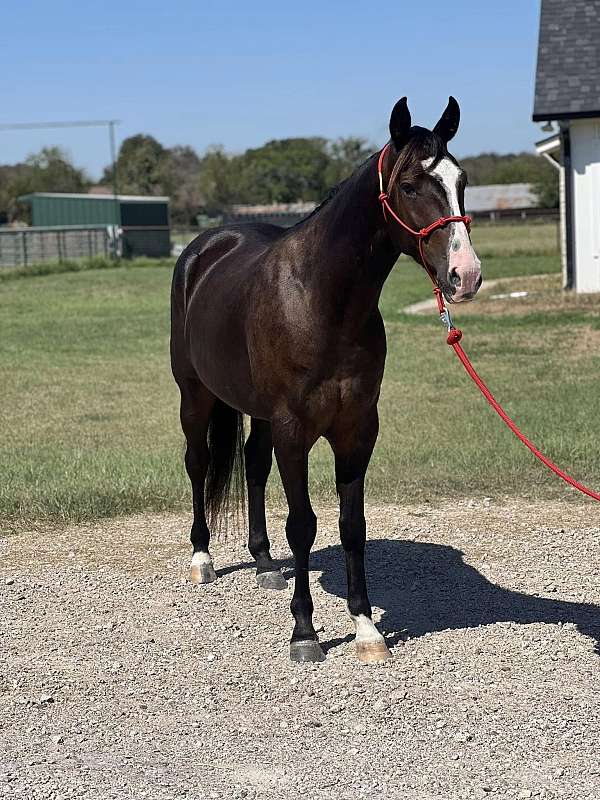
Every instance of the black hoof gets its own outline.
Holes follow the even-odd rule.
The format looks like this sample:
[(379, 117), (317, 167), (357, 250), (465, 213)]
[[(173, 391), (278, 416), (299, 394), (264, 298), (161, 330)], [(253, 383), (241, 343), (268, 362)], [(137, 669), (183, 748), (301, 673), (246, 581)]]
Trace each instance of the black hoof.
[(321, 662), (325, 660), (325, 655), (318, 641), (314, 640), (301, 640), (291, 642), (290, 647), (290, 657), (291, 661), (296, 663), (317, 662)]
[(276, 590), (282, 590), (287, 588), (287, 582), (279, 570), (257, 573), (256, 578), (257, 585), (263, 589)]

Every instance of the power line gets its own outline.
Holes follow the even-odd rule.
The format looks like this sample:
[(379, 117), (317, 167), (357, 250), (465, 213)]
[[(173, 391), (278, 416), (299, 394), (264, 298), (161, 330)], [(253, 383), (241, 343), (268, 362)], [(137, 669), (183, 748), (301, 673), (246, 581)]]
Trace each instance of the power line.
[(109, 147), (111, 160), (112, 184), (115, 207), (115, 214), (118, 203), (117, 197), (118, 193), (118, 187), (116, 157), (115, 132), (115, 125), (119, 124), (121, 120), (111, 119), (109, 120), (84, 120), (40, 122), (34, 123), (28, 122), (6, 123), (0, 124), (0, 131), (15, 130), (31, 130), (65, 128), (92, 127), (107, 127), (109, 136)]
[(29, 130), (49, 128), (87, 127), (92, 127), (109, 126), (119, 124), (121, 120), (87, 120), (61, 121), (33, 123), (10, 123), (0, 124), (0, 130)]

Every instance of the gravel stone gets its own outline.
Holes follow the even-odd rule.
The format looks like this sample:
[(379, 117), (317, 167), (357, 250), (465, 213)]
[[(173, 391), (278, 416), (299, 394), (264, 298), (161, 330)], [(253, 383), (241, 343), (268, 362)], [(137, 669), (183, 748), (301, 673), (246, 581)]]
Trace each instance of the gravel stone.
[(289, 583), (287, 591), (269, 592), (258, 588), (243, 538), (232, 531), (211, 544), (218, 581), (200, 587), (187, 582), (189, 516), (143, 515), (54, 530), (25, 532), (0, 541), (0, 586), (16, 582), (20, 591), (0, 591), (0, 799), (31, 800), (183, 800), (269, 799), (345, 800), (378, 797), (388, 800), (431, 800), (482, 797), (502, 799), (595, 800), (600, 796), (598, 745), (600, 738), (600, 514), (592, 504), (548, 503), (493, 497), (445, 503), (368, 508), (367, 577), (377, 623), (394, 656), (388, 663), (364, 667), (356, 660), (351, 622), (345, 611), (345, 571), (334, 506), (318, 509), (319, 532), (311, 563), (312, 593), (326, 659), (322, 664), (291, 664), (289, 658), (293, 570), (284, 536), (285, 509), (270, 510), (272, 548)]

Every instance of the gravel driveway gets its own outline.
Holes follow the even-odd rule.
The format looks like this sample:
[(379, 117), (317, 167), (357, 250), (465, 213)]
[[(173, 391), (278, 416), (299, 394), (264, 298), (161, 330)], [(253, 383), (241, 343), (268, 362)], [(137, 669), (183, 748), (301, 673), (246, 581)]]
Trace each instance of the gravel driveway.
[[(290, 591), (268, 593), (257, 588), (243, 544), (230, 537), (212, 545), (219, 581), (203, 588), (186, 583), (188, 518), (170, 515), (112, 520), (45, 534), (26, 533), (0, 541), (0, 797), (5, 798), (267, 798), (396, 798), (420, 800), (455, 798), (600, 798), (600, 514), (595, 506), (493, 500), (435, 507), (370, 507), (368, 574), (375, 614), (395, 658), (384, 665), (361, 666), (354, 657), (350, 623), (344, 611), (344, 570), (333, 507), (319, 510), (320, 527), (312, 564), (313, 599), (327, 659), (323, 664), (293, 665), (288, 661)], [(291, 577), (281, 510), (270, 513), (274, 551)]]

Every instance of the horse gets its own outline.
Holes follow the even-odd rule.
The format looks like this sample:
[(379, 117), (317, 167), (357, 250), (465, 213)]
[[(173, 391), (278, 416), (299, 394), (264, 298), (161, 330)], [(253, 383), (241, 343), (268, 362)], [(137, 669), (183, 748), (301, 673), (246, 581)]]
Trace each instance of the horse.
[[(339, 498), (339, 531), (347, 567), (347, 609), (355, 627), (356, 655), (365, 664), (392, 657), (384, 639), (373, 623), (364, 570), (365, 545), (364, 480), (379, 428), (377, 407), (386, 354), (386, 337), (378, 302), (385, 281), (402, 252), (426, 266), (447, 301), (457, 303), (473, 299), (481, 283), (481, 264), (474, 251), (464, 215), (465, 173), (446, 147), (459, 128), (460, 108), (453, 96), (433, 130), (413, 125), (405, 96), (394, 105), (389, 121), (390, 139), (385, 148), (367, 159), (349, 178), (338, 185), (308, 217), (289, 229), (264, 223), (228, 224), (202, 232), (181, 254), (174, 269), (171, 294), (171, 366), (181, 396), (180, 421), (186, 440), (185, 465), (191, 482), (193, 510), (191, 580), (200, 585), (217, 579), (209, 549), (210, 533), (221, 515), (243, 490), (244, 470), (247, 487), (249, 550), (256, 563), (256, 581), (261, 588), (279, 590), (288, 585), (271, 556), (265, 516), (265, 488), (275, 454), (288, 505), (285, 533), (294, 558), (295, 574), (291, 611), (295, 622), (289, 646), (292, 662), (318, 662), (326, 658), (312, 622), (313, 604), (309, 587), (309, 556), (316, 537), (317, 519), (310, 502), (308, 483), (308, 456), (317, 439), (325, 437), (334, 453), (336, 490)], [(250, 417), (250, 432), (245, 442), (243, 414)], [(425, 234), (424, 227), (437, 217), (448, 217), (451, 222), (441, 219)]]

